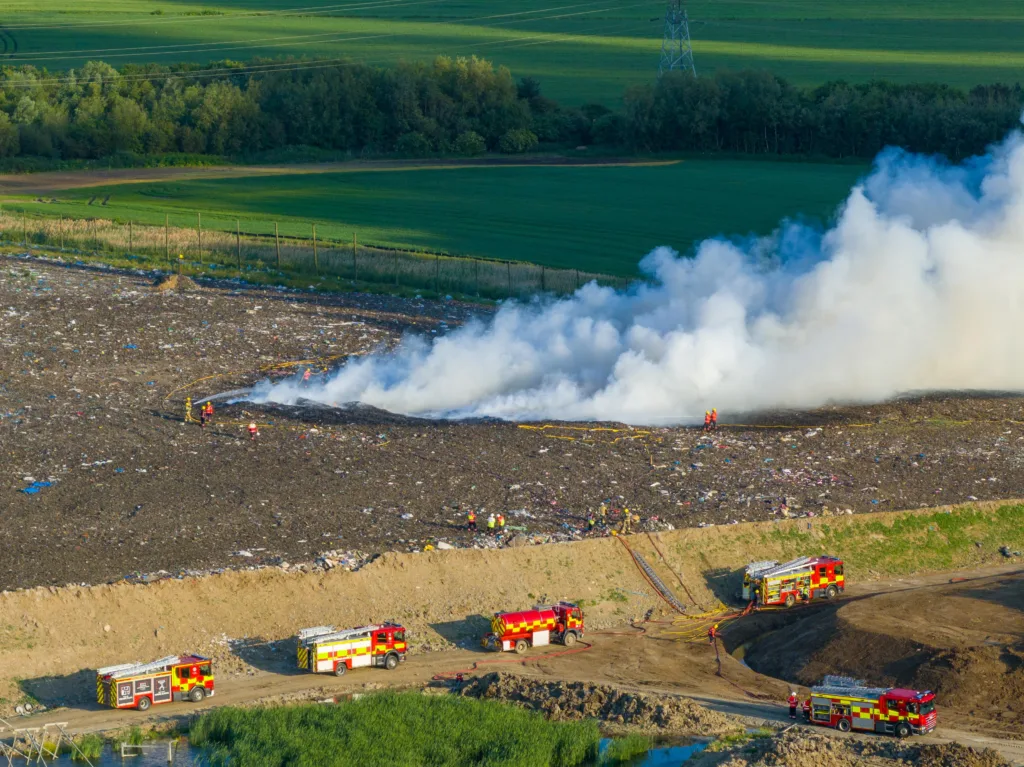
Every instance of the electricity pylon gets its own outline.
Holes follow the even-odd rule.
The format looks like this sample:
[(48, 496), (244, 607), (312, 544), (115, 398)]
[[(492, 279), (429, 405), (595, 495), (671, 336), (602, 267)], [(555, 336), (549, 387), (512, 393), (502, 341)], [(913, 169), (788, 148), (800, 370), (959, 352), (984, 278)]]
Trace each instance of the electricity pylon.
[(696, 76), (690, 37), (687, 12), (681, 0), (670, 0), (665, 16), (664, 35), (659, 68), (659, 78), (667, 71), (674, 70), (687, 70)]

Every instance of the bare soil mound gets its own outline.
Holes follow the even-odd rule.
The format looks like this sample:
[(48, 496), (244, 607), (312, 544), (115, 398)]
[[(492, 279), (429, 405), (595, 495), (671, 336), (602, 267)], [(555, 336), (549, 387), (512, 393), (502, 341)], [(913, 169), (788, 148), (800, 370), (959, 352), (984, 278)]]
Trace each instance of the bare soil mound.
[(608, 726), (683, 735), (713, 735), (735, 730), (736, 723), (720, 713), (712, 711), (686, 698), (653, 695), (627, 691), (610, 686), (575, 682), (549, 681), (525, 678), (514, 674), (495, 672), (471, 680), (461, 691), (462, 695), (514, 703), (530, 709), (544, 712), (550, 718), (560, 720), (599, 719)]
[(178, 291), (198, 289), (198, 285), (190, 278), (184, 275), (171, 274), (160, 277), (154, 285), (154, 290), (161, 292), (178, 290)]
[(976, 750), (957, 743), (938, 745), (906, 745), (897, 741), (840, 739), (802, 730), (793, 730), (774, 738), (760, 738), (730, 754), (719, 767), (852, 767), (894, 767), (898, 766), (933, 767), (1010, 767), (1010, 763), (991, 749)]
[(835, 607), (807, 611), (785, 627), (773, 631), (749, 648), (744, 659), (757, 671), (811, 686), (824, 675), (837, 673), (865, 679), (871, 683), (934, 690), (940, 707), (953, 709), (990, 724), (989, 729), (1003, 734), (1024, 732), (1024, 574), (1010, 575), (951, 584), (927, 590), (914, 589), (860, 599)]

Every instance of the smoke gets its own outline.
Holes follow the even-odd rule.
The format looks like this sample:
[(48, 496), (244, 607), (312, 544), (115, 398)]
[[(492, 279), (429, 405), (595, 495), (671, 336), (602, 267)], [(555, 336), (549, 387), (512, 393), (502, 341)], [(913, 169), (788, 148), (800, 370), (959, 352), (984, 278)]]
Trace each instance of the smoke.
[(254, 401), (292, 403), (302, 398), (333, 404), (359, 402), (397, 413), (434, 417), (491, 416), (514, 420), (608, 420), (639, 424), (691, 423), (713, 406), (725, 414), (771, 408), (806, 408), (833, 402), (874, 402), (915, 390), (1024, 390), (1024, 139), (1016, 132), (986, 155), (957, 166), (891, 149), (879, 156), (870, 175), (852, 190), (828, 231), (787, 221), (771, 237), (739, 243), (714, 238), (698, 244), (691, 259), (661, 246), (642, 259), (641, 269), (650, 279), (621, 292), (588, 283), (569, 298), (505, 304), (490, 320), (473, 322), (441, 338), (406, 337), (394, 352), (371, 355), (352, 362), (311, 388), (292, 380), (274, 385), (263, 381), (250, 393)]

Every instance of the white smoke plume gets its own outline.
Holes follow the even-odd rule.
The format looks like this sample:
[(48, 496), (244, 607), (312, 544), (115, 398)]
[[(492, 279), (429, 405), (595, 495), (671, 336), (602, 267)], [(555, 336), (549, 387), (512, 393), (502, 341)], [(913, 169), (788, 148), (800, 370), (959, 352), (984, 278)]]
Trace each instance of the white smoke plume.
[(588, 283), (569, 298), (505, 304), (489, 321), (478, 321), (433, 340), (407, 336), (395, 351), (353, 360), (319, 384), (305, 388), (296, 380), (255, 386), (252, 400), (290, 404), (302, 398), (340, 405), (356, 401), (397, 413), (424, 416), (620, 421), (637, 425), (701, 421), (705, 410), (715, 406), (724, 414), (772, 408), (808, 408), (832, 402), (874, 402), (915, 390), (1024, 390), (1024, 139), (1016, 132), (986, 155), (957, 166), (891, 149), (879, 156), (870, 175), (852, 191), (828, 231), (787, 222), (771, 237), (741, 243), (712, 239), (699, 243), (691, 259), (663, 246), (640, 262), (650, 280), (622, 292)]

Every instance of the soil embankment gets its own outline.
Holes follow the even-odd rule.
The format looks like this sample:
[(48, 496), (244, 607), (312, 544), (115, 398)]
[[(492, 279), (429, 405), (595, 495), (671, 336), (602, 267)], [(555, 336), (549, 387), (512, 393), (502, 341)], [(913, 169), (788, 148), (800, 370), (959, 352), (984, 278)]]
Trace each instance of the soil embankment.
[(758, 672), (807, 685), (815, 684), (824, 674), (839, 674), (869, 679), (872, 683), (936, 691), (938, 706), (963, 712), (970, 719), (982, 720), (989, 731), (1024, 735), (1024, 573), (1018, 572), (1001, 576), (871, 596), (796, 615), (785, 628), (774, 631), (756, 641), (746, 650), (745, 661)]

